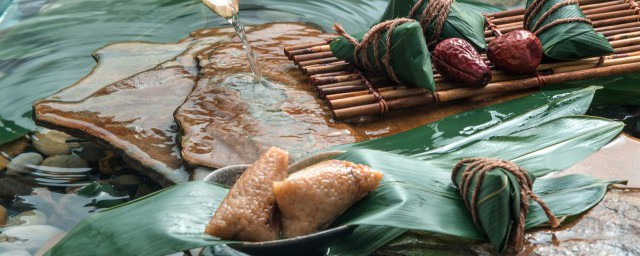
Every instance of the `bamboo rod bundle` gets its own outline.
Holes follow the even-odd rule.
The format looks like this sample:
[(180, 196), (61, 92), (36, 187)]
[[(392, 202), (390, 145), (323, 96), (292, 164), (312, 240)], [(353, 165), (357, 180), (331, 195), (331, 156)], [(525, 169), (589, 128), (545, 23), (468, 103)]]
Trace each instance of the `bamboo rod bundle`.
[[(434, 79), (436, 83), (436, 93), (429, 93), (426, 89), (409, 87), (395, 84), (385, 77), (369, 74), (363, 75), (355, 66), (334, 57), (329, 46), (331, 40), (285, 48), (285, 55), (295, 63), (302, 72), (309, 76), (310, 83), (331, 108), (334, 118), (340, 120), (369, 115), (379, 114), (386, 109), (390, 111), (422, 105), (495, 95), (565, 82), (617, 75), (633, 72), (640, 72), (640, 14), (634, 0), (580, 0), (580, 5), (586, 16), (593, 20), (594, 29), (605, 36), (615, 50), (613, 55), (578, 60), (547, 63), (541, 64), (537, 69), (537, 73), (532, 75), (511, 75), (492, 66), (492, 81), (484, 88), (471, 88), (449, 81), (434, 70)], [(504, 33), (517, 29), (522, 29), (523, 9), (488, 14), (486, 19), (497, 25), (497, 29)], [(494, 39), (491, 30), (485, 31), (487, 43)], [(486, 54), (482, 54), (482, 58), (489, 64)], [(381, 98), (374, 96), (373, 91), (377, 91)], [(381, 100), (386, 103), (383, 109)], [(364, 84), (371, 84), (370, 89)]]

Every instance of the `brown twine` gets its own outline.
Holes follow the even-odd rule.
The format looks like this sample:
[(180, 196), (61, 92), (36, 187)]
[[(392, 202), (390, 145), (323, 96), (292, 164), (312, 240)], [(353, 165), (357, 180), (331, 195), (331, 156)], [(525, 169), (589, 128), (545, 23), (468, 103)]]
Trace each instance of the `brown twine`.
[[(447, 18), (452, 4), (454, 0), (429, 0), (428, 5), (419, 16), (419, 21), (423, 30), (428, 47), (437, 42), (440, 36), (442, 29)], [(426, 0), (418, 0), (418, 2), (413, 6), (408, 15), (407, 18), (413, 18), (419, 10), (425, 1)], [(433, 23), (433, 30), (429, 34), (427, 28), (432, 25)]]
[[(482, 227), (478, 218), (477, 207), (477, 200), (479, 193), (485, 174), (497, 168), (501, 168), (515, 176), (520, 186), (521, 199), (520, 212), (517, 228), (515, 232), (515, 245), (517, 250), (521, 250), (524, 245), (524, 236), (525, 222), (529, 207), (529, 203), (530, 199), (538, 203), (546, 214), (552, 228), (558, 227), (560, 222), (551, 211), (547, 205), (532, 191), (533, 182), (528, 175), (527, 171), (523, 169), (511, 162), (499, 159), (477, 158), (464, 159), (457, 163), (452, 172), (452, 180), (455, 185), (455, 180), (463, 165), (468, 164), (463, 172), (461, 181), (458, 186), (466, 206), (470, 209), (474, 223), (482, 231)], [(476, 175), (475, 187), (470, 201), (467, 194), (471, 187), (471, 182)]]
[[(385, 73), (394, 81), (398, 83), (401, 83), (391, 64), (391, 42), (393, 31), (398, 25), (415, 21), (411, 19), (400, 18), (380, 23), (374, 26), (365, 34), (360, 42), (346, 32), (342, 26), (336, 23), (332, 26), (334, 30), (348, 41), (355, 46), (354, 53), (354, 64), (367, 70), (386, 71)], [(379, 51), (380, 37), (385, 31), (387, 32), (386, 39), (386, 50), (381, 63), (379, 61), (375, 61), (375, 67), (373, 67), (369, 60), (368, 55), (369, 47), (373, 47), (374, 57), (375, 60), (380, 60)]]
[(525, 9), (524, 18), (524, 27), (533, 32), (533, 34), (537, 36), (555, 26), (560, 24), (576, 22), (582, 22), (593, 26), (593, 23), (590, 19), (577, 17), (573, 18), (558, 19), (541, 27), (540, 27), (545, 20), (547, 18), (553, 13), (559, 9), (566, 6), (579, 4), (577, 0), (566, 0), (560, 3), (555, 4), (541, 15), (540, 17), (532, 27), (531, 24), (535, 16), (541, 11), (542, 7), (546, 2), (548, 0), (535, 0), (530, 6)]
[(380, 109), (380, 114), (384, 114), (388, 112), (389, 110), (389, 106), (387, 102), (383, 97), (379, 91), (379, 90), (373, 87), (373, 86), (367, 77), (360, 71), (356, 69), (356, 71), (355, 71), (360, 77), (363, 81), (364, 85), (368, 90), (376, 99), (379, 105)]
[(600, 56), (598, 61), (595, 67), (598, 68), (603, 66), (605, 61), (605, 56)]
[(537, 72), (536, 74), (536, 78), (538, 82), (538, 86), (541, 87), (543, 87), (547, 85), (547, 82), (545, 78), (543, 73)]
[(496, 25), (492, 22), (490, 17), (486, 14), (483, 14), (484, 18), (485, 18), (485, 22), (487, 26), (494, 35), (496, 37), (497, 37), (503, 34), (502, 33), (499, 29), (497, 25)]

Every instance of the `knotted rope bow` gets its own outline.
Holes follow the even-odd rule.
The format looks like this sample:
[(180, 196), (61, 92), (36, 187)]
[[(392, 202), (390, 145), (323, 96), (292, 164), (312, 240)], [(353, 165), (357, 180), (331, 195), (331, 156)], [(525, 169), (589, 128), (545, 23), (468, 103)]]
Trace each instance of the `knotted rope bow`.
[[(454, 0), (431, 0), (420, 15), (419, 20), (425, 36), (426, 41), (429, 46), (437, 42), (439, 38), (442, 31), (443, 26), (447, 18), (452, 4)], [(420, 8), (425, 1), (426, 0), (419, 0), (412, 8), (408, 14), (407, 18), (413, 18)], [(433, 23), (433, 29), (429, 32), (428, 27), (429, 29)]]
[[(529, 200), (532, 199), (540, 205), (550, 222), (551, 227), (556, 228), (561, 224), (544, 202), (537, 196), (533, 193), (532, 188), (533, 183), (526, 170), (523, 169), (511, 162), (497, 159), (477, 158), (462, 159), (454, 168), (452, 172), (452, 180), (455, 185), (455, 180), (463, 165), (467, 164), (462, 174), (460, 184), (458, 184), (461, 194), (466, 205), (471, 212), (474, 223), (480, 230), (482, 230), (477, 211), (477, 201), (485, 174), (495, 169), (500, 168), (515, 176), (520, 186), (521, 201), (520, 210), (520, 214), (518, 218), (517, 228), (515, 232), (515, 247), (519, 250), (524, 246), (524, 236), (525, 222), (529, 207)], [(475, 187), (470, 200), (467, 195), (472, 184), (472, 181), (474, 176), (478, 176), (475, 180)]]
[(532, 4), (525, 9), (524, 18), (524, 27), (533, 32), (533, 34), (537, 36), (546, 31), (557, 25), (567, 23), (575, 22), (579, 22), (588, 23), (589, 25), (593, 25), (593, 23), (590, 19), (584, 18), (570, 18), (558, 19), (551, 22), (543, 26), (541, 26), (545, 19), (549, 17), (553, 13), (559, 9), (565, 6), (572, 5), (577, 5), (580, 3), (576, 0), (566, 0), (562, 2), (555, 4), (541, 15), (537, 22), (531, 26), (534, 18), (540, 11), (547, 0), (535, 0)]

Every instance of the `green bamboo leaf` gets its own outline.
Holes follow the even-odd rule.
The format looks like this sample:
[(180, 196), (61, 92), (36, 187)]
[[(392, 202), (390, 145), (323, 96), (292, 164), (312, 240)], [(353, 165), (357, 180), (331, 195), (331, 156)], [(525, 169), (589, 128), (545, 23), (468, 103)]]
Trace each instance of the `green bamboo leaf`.
[[(433, 70), (431, 64), (431, 60), (420, 24), (416, 22), (410, 22), (398, 26), (393, 30), (391, 42), (391, 57), (390, 64), (400, 80), (408, 85), (422, 87), (434, 92), (435, 88), (435, 83), (433, 77)], [(339, 37), (332, 42), (330, 46), (332, 51), (336, 57), (354, 63), (355, 58), (354, 53), (355, 46), (343, 37)], [(379, 56), (376, 57), (373, 46), (367, 47), (368, 57), (368, 61), (371, 67), (377, 67), (376, 70), (367, 70), (370, 71), (388, 74), (382, 62), (382, 56), (385, 56), (387, 47), (386, 42), (387, 30), (381, 36), (381, 40), (379, 43)], [(351, 36), (361, 41), (365, 31)]]
[[(481, 132), (457, 138), (466, 142), (460, 144), (447, 155), (434, 143), (429, 145), (435, 146), (420, 158), (420, 153), (409, 156), (376, 150), (353, 148), (337, 158), (369, 165), (385, 174), (384, 180), (376, 191), (355, 205), (337, 220), (337, 224), (359, 225), (354, 234), (333, 244), (331, 250), (333, 255), (360, 255), (369, 253), (410, 229), (472, 241), (482, 241), (486, 239), (485, 235), (476, 229), (458, 191), (450, 186), (450, 170), (459, 157), (468, 157), (460, 152), (478, 153), (477, 149), (491, 147), (484, 156), (513, 160), (525, 168), (532, 170), (546, 163), (559, 161), (564, 164), (552, 165), (543, 172), (577, 162), (606, 143), (620, 131), (621, 123), (585, 116), (569, 117), (565, 115), (583, 111), (583, 100), (592, 98), (592, 89), (539, 93), (530, 97), (534, 98), (544, 96), (537, 105), (517, 111), (509, 116), (526, 116), (542, 123), (519, 126), (518, 122), (512, 123), (510, 128), (495, 124), (482, 132), (490, 133), (494, 130), (502, 136), (478, 136)], [(217, 206), (226, 195), (227, 189), (205, 182), (190, 182), (172, 187), (132, 202), (91, 215), (72, 230), (49, 254), (56, 255), (72, 252), (93, 255), (160, 255), (192, 248), (229, 243), (203, 234), (204, 227)], [(588, 210), (601, 200), (609, 182), (579, 175), (551, 179), (539, 179), (534, 185), (534, 189), (550, 206), (553, 211), (560, 216), (574, 216)], [(526, 223), (528, 228), (544, 225), (546, 221), (539, 208), (533, 207)], [(403, 140), (399, 137), (399, 141), (375, 140), (382, 144), (378, 148), (395, 150)], [(516, 106), (514, 101), (483, 109), (489, 112), (506, 106)], [(465, 119), (450, 119), (447, 124), (457, 126)], [(562, 99), (566, 100), (564, 107), (553, 107)], [(547, 132), (548, 136), (531, 136)], [(588, 146), (580, 147), (575, 146), (587, 142)], [(456, 142), (452, 137), (449, 142)], [(356, 144), (367, 146), (372, 144)]]
[[(482, 4), (469, 1), (465, 2), (460, 2), (454, 1), (452, 5), (442, 29), (440, 36), (441, 39), (452, 38), (461, 38), (471, 43), (476, 49), (481, 50), (486, 49), (486, 44), (484, 38), (484, 19), (481, 13), (492, 13), (500, 9)], [(380, 22), (396, 18), (407, 17), (411, 9), (419, 0), (391, 0), (380, 20)], [(413, 18), (417, 20), (424, 9), (428, 7), (430, 1), (425, 1)], [(428, 34), (431, 28), (427, 28)]]
[[(543, 51), (546, 56), (554, 59), (571, 60), (591, 57), (602, 56), (613, 52), (613, 48), (602, 34), (595, 32), (592, 25), (584, 22), (571, 22), (554, 26), (538, 35), (543, 47)], [(578, 4), (574, 4), (564, 6), (555, 11), (551, 14), (541, 23), (539, 28), (556, 20), (572, 18), (586, 18)], [(551, 0), (545, 2), (539, 11), (533, 18), (528, 29), (531, 30), (534, 25), (542, 16), (549, 9), (556, 4), (563, 2), (563, 0)], [(528, 0), (526, 6), (530, 6), (535, 0)]]

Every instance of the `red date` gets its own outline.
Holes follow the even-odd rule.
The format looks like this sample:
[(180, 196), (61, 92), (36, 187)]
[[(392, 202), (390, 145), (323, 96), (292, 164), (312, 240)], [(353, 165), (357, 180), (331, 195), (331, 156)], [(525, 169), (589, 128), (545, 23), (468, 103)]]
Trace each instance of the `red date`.
[(530, 74), (535, 72), (542, 59), (543, 53), (542, 45), (537, 37), (529, 31), (523, 30), (516, 30), (496, 37), (488, 46), (487, 56), (489, 59), (497, 68), (513, 74)]
[(489, 66), (484, 62), (479, 53), (475, 50), (471, 44), (464, 40), (459, 38), (450, 38), (444, 40), (437, 45), (433, 53), (433, 57), (436, 68), (441, 75), (447, 79), (459, 82), (471, 87), (480, 87), (485, 86), (491, 81), (492, 75)]

